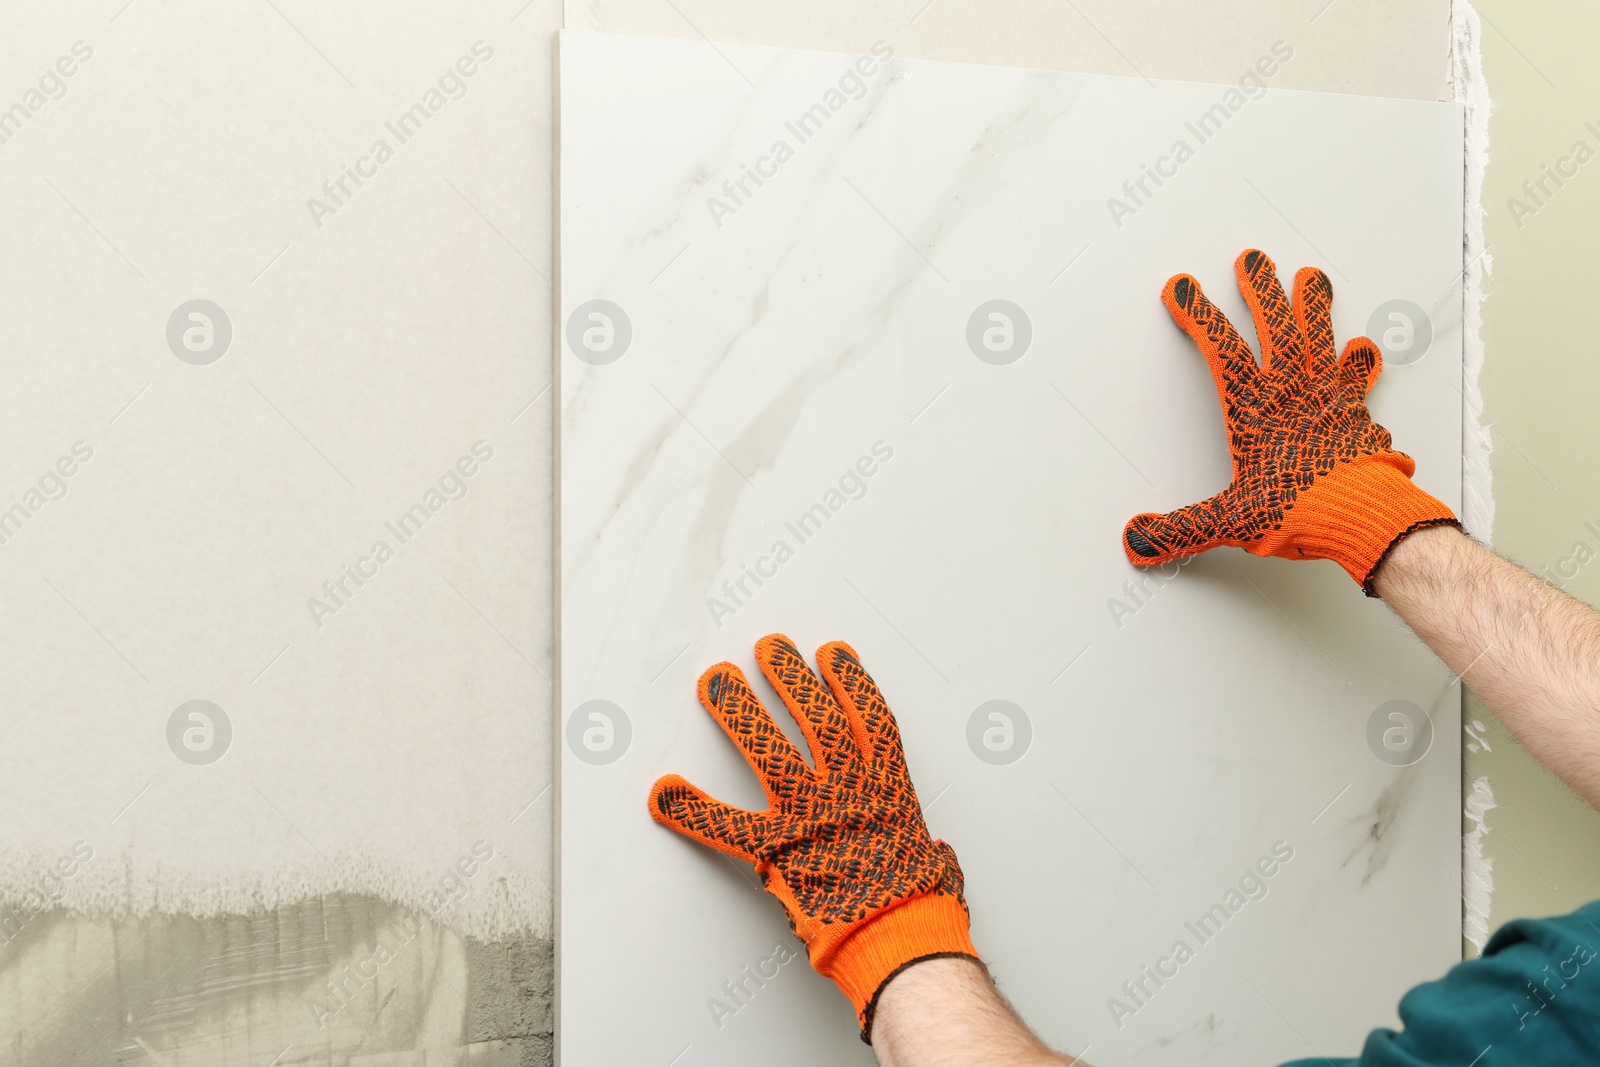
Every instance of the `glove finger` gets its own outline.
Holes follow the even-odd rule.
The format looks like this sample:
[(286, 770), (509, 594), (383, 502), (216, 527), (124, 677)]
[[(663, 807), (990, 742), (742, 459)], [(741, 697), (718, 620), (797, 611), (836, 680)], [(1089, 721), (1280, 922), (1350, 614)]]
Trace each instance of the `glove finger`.
[(698, 691), (701, 702), (740, 750), (760, 780), (771, 802), (776, 803), (780, 797), (793, 795), (795, 781), (810, 777), (810, 770), (796, 747), (778, 727), (751, 688), (743, 673), (734, 664), (723, 662), (707, 670), (700, 678)]
[(1366, 397), (1382, 372), (1382, 354), (1376, 343), (1363, 335), (1351, 339), (1346, 345), (1338, 367), (1339, 376), (1344, 381), (1360, 389), (1360, 395)]
[(1296, 320), (1305, 341), (1308, 357), (1308, 371), (1313, 378), (1320, 378), (1331, 372), (1337, 363), (1337, 353), (1331, 319), (1332, 287), (1326, 273), (1317, 268), (1304, 267), (1295, 276), (1293, 302)]
[(1259, 373), (1253, 352), (1226, 317), (1204, 294), (1197, 280), (1185, 273), (1170, 278), (1163, 292), (1163, 301), (1176, 324), (1190, 336), (1206, 359), (1220, 397), (1239, 399), (1247, 403), (1254, 402), (1259, 380)]
[(1192, 555), (1218, 545), (1232, 543), (1228, 490), (1207, 499), (1165, 514), (1142, 513), (1129, 520), (1124, 529), (1123, 546), (1130, 562), (1139, 566), (1149, 566)]
[(1249, 249), (1239, 255), (1235, 265), (1239, 289), (1253, 317), (1261, 350), (1261, 372), (1268, 375), (1304, 371), (1306, 364), (1305, 342), (1272, 260), (1261, 250)]
[(953, 848), (943, 839), (934, 841), (934, 849), (941, 862), (942, 874), (936, 890), (955, 897), (966, 907), (964, 896), (964, 876)]
[(1403, 474), (1410, 478), (1415, 472), (1415, 460), (1408, 454), (1394, 450), (1392, 436), (1386, 428), (1376, 423), (1371, 423), (1366, 432), (1363, 442), (1363, 450), (1369, 454), (1384, 453), (1391, 453), (1388, 459)]
[(835, 641), (818, 648), (817, 659), (820, 670), (837, 700), (851, 720), (861, 749), (875, 765), (898, 759), (903, 763), (903, 751), (896, 721), (876, 683), (863, 667), (855, 650), (847, 642)]
[(756, 644), (757, 662), (803, 731), (817, 767), (836, 767), (858, 752), (851, 725), (843, 709), (806, 662), (793, 642), (784, 634), (769, 634)]
[(761, 843), (769, 837), (770, 824), (766, 814), (732, 807), (708, 796), (701, 790), (678, 775), (665, 775), (655, 782), (649, 798), (650, 814), (655, 821), (691, 839), (735, 858), (754, 863)]

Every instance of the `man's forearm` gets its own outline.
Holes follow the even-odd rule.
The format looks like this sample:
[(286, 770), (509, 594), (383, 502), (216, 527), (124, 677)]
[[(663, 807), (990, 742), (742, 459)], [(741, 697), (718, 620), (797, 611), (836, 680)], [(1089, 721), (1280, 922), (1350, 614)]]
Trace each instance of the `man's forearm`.
[(1375, 591), (1481, 699), (1531, 753), (1592, 805), (1600, 808), (1600, 613), (1543, 582), (1453, 528), (1419, 530), (1396, 545), (1375, 576)]
[(871, 1034), (873, 1047), (881, 1067), (1089, 1067), (1079, 1061), (1052, 1053), (1026, 1026), (997, 991), (985, 967), (969, 959), (936, 959), (913, 965), (891, 980), (879, 996)]

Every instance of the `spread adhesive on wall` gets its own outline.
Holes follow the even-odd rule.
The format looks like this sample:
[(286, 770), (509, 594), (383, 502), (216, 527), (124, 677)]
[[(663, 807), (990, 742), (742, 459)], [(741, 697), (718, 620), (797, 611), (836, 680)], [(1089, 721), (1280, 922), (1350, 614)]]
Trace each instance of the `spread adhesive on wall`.
[[(1454, 98), (1465, 106), (1465, 181), (1463, 301), (1463, 474), (1462, 517), (1467, 530), (1492, 546), (1495, 515), (1490, 458), (1493, 440), (1484, 415), (1480, 378), (1485, 356), (1482, 332), (1484, 285), (1493, 262), (1485, 241), (1483, 186), (1488, 160), (1490, 98), (1480, 50), (1481, 22), (1470, 0), (1454, 0), (1452, 15), (1451, 84)], [(1493, 804), (1493, 795), (1486, 776), (1476, 780), (1464, 814), (1475, 826), (1465, 834), (1463, 848), (1464, 937), (1481, 951), (1485, 940), (1494, 887), (1492, 864), (1482, 853), (1482, 838), (1488, 829), (1483, 815)]]
[(1487, 812), (1497, 806), (1487, 777), (1477, 777), (1466, 800), (1464, 815), (1473, 826), (1463, 838), (1463, 858), (1464, 938), (1481, 953), (1488, 938), (1488, 919), (1494, 886), (1492, 860), (1483, 854), (1483, 841), (1490, 829), (1487, 823)]
[(1483, 186), (1489, 155), (1490, 98), (1480, 50), (1481, 22), (1470, 0), (1454, 0), (1452, 19), (1451, 82), (1453, 98), (1465, 107), (1465, 145), (1466, 209), (1464, 215), (1463, 268), (1464, 364), (1463, 399), (1464, 446), (1462, 518), (1468, 530), (1476, 537), (1492, 545), (1495, 512), (1490, 461), (1492, 442), (1489, 424), (1485, 421), (1479, 380), (1485, 357), (1482, 329), (1484, 285), (1492, 269), (1492, 258), (1485, 240)]

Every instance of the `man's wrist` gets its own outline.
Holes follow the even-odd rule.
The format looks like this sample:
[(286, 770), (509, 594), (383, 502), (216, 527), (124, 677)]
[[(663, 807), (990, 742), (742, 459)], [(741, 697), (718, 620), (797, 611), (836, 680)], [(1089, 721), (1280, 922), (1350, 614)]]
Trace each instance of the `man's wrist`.
[(997, 989), (984, 963), (972, 958), (941, 958), (910, 965), (885, 983), (872, 1031), (872, 1042), (881, 1062), (898, 1067), (941, 1067), (979, 1063), (1001, 1067), (1058, 1067), (1069, 1062), (1048, 1049), (1019, 1018)]
[(1468, 548), (1470, 539), (1458, 525), (1450, 524), (1428, 526), (1402, 535), (1378, 563), (1372, 579), (1373, 589), (1377, 596), (1387, 600), (1400, 588), (1422, 582), (1447, 581), (1459, 554)]
[(927, 1005), (953, 996), (967, 1002), (991, 996), (999, 997), (986, 964), (977, 958), (953, 956), (921, 960), (906, 966), (888, 979), (879, 993), (880, 1011), (874, 1019), (874, 1037), (882, 1030), (896, 1027), (895, 1017), (905, 1015), (910, 1004)]

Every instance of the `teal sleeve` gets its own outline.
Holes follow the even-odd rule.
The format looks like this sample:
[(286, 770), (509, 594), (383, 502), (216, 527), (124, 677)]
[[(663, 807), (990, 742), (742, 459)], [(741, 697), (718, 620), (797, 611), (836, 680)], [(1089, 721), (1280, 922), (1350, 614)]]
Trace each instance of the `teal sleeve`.
[(1412, 988), (1398, 1005), (1403, 1030), (1376, 1029), (1368, 1037), (1359, 1058), (1332, 1060), (1320, 1058), (1299, 1060), (1283, 1067), (1589, 1067), (1600, 1064), (1600, 904), (1597, 900), (1564, 917), (1509, 922), (1487, 943), (1483, 956), (1454, 966), (1443, 978)]

